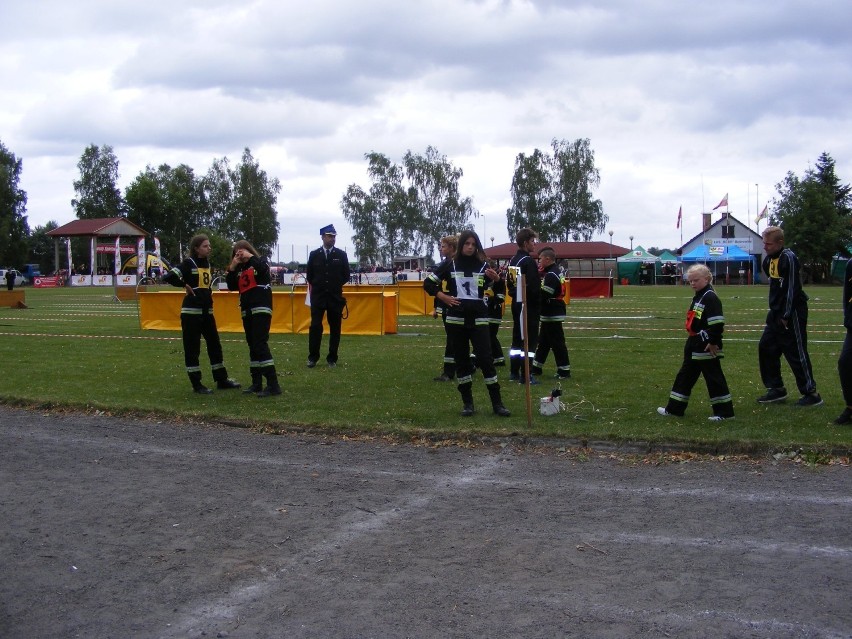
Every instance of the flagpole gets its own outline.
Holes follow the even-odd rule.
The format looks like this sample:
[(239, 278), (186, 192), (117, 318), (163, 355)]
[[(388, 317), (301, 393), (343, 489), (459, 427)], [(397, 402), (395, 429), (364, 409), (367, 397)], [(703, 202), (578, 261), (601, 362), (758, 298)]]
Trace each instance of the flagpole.
[[(756, 207), (757, 215), (759, 215), (759, 184), (756, 183)], [(756, 227), (759, 233), (759, 221), (761, 220), (756, 220)]]
[(702, 183), (701, 181), (702, 189), (702, 208), (701, 206), (702, 216), (701, 224), (702, 228), (702, 244), (706, 246), (706, 230), (703, 218), (706, 210), (705, 197), (704, 192), (703, 173), (702, 176)]
[[(747, 204), (747, 221), (747, 226), (750, 226), (750, 205)], [(747, 203), (750, 199), (750, 184), (747, 184)]]

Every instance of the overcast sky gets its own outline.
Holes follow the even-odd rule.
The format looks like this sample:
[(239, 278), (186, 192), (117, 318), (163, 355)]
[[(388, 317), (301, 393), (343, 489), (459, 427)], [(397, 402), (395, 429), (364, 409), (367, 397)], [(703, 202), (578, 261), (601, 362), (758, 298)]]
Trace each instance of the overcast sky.
[(505, 215), (516, 154), (549, 149), (551, 139), (589, 138), (602, 179), (598, 192), (616, 245), (672, 248), (681, 244), (676, 212), (684, 206), (684, 241), (700, 231), (700, 212), (712, 209), (728, 192), (730, 212), (746, 223), (776, 194), (774, 186), (791, 170), (801, 176), (824, 150), (834, 156), (841, 181), (852, 182), (852, 49), (850, 0), (576, 1), (340, 0), (234, 2), (223, 0), (101, 0), (0, 2), (0, 140), (23, 161), (22, 188), (28, 192), (29, 227), (75, 219), (71, 203), (79, 158), (88, 144), (111, 144), (119, 160), (121, 191), (148, 165), (187, 163), (202, 176), (216, 157), (237, 161), (248, 146), (263, 169), (283, 185), (278, 202), (281, 260), (304, 259), (305, 250), (319, 245), (319, 227), (333, 222), (339, 231), (338, 246), (352, 248), (350, 231), (338, 202), (349, 184), (369, 186), (363, 154), (377, 150), (399, 164), (406, 150), (421, 154), (431, 144), (464, 172), (460, 189), (483, 215), (474, 223), (486, 245), (508, 241)]

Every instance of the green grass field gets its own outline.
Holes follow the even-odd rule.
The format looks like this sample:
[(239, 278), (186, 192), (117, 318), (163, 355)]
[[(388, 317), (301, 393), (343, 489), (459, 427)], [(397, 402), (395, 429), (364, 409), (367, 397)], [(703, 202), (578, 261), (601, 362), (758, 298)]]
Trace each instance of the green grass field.
[[(802, 450), (847, 455), (852, 446), (852, 428), (830, 423), (843, 408), (835, 364), (844, 337), (839, 287), (811, 287), (809, 342), (817, 382), (826, 406), (806, 409), (795, 407), (795, 383), (785, 363), (782, 367), (791, 396), (786, 404), (763, 406), (754, 401), (762, 392), (756, 352), (766, 310), (766, 286), (717, 286), (727, 321), (723, 366), (732, 391), (737, 419), (717, 424), (706, 421), (711, 412), (703, 379), (696, 385), (686, 419), (658, 417), (655, 407), (664, 405), (681, 357), (684, 340), (683, 319), (692, 292), (686, 287), (663, 286), (649, 287), (618, 286), (614, 299), (572, 299), (566, 328), (573, 377), (562, 385), (567, 411), (547, 417), (538, 414), (538, 397), (549, 394), (555, 371), (551, 355), (540, 385), (533, 387), (533, 428), (527, 426), (523, 386), (507, 382), (508, 368), (499, 369), (505, 404), (514, 413), (510, 419), (493, 416), (481, 375), (474, 380), (474, 394), (478, 411), (473, 418), (460, 418), (460, 400), (454, 384), (431, 381), (440, 371), (444, 336), (440, 321), (427, 317), (399, 317), (399, 334), (380, 337), (342, 336), (340, 367), (306, 369), (307, 335), (273, 335), (270, 341), (285, 394), (264, 400), (236, 391), (218, 391), (210, 396), (193, 395), (185, 373), (179, 332), (141, 331), (135, 302), (113, 302), (111, 288), (26, 289), (28, 309), (0, 308), (0, 401), (38, 407), (69, 407), (94, 411), (208, 420), (275, 430), (305, 427), (362, 435), (443, 438), (520, 435), (620, 442), (668, 443), (723, 452), (756, 452)], [(248, 385), (248, 351), (241, 333), (222, 333), (229, 375)], [(509, 349), (511, 320), (505, 321), (500, 335), (505, 350)], [(201, 359), (205, 381), (211, 382), (205, 352)]]

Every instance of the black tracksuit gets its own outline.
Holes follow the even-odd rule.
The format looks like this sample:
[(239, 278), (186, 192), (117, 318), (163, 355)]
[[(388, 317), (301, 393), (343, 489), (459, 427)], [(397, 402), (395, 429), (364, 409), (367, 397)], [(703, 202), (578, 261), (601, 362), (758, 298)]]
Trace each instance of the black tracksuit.
[(523, 305), (517, 301), (517, 286), (520, 281), (520, 273), (525, 276), (524, 302), (526, 302), (529, 355), (534, 355), (537, 344), (539, 329), (540, 295), (541, 282), (536, 262), (524, 249), (519, 249), (514, 257), (510, 260), (507, 281), (507, 290), (512, 298), (511, 308), (513, 319), (512, 342), (509, 353), (510, 357), (510, 373), (513, 378), (518, 377), (523, 378), (522, 371), (524, 358), (528, 356), (524, 349), (524, 342), (522, 332), (522, 311)]
[(227, 381), (228, 377), (224, 363), (221, 343), (213, 313), (212, 286), (212, 271), (207, 258), (186, 258), (181, 264), (171, 269), (162, 279), (175, 287), (184, 288), (188, 284), (192, 289), (192, 294), (188, 293), (183, 300), (181, 311), (181, 324), (186, 370), (193, 387), (197, 388), (201, 386), (202, 375), (199, 361), (201, 337), (204, 337), (211, 366), (213, 379), (218, 383)]
[(266, 259), (253, 256), (246, 262), (239, 264), (236, 270), (227, 272), (226, 279), (229, 290), (240, 292), (240, 302), (242, 322), (249, 349), (252, 387), (260, 391), (264, 376), (270, 388), (277, 388), (278, 384), (274, 361), (268, 344), (272, 317), (272, 297), (270, 268)]
[[(780, 363), (782, 354), (786, 359), (794, 375), (799, 392), (803, 395), (816, 392), (816, 384), (813, 378), (811, 362), (807, 349), (807, 337), (808, 297), (802, 289), (798, 259), (790, 249), (784, 248), (776, 254), (765, 256), (762, 269), (769, 279), (769, 309), (764, 330), (758, 346), (760, 372), (763, 384), (768, 389), (784, 389)], [(781, 320), (786, 322), (786, 328)]]
[[(732, 398), (720, 362), (722, 356), (722, 335), (724, 328), (724, 319), (721, 302), (710, 284), (697, 292), (693, 298), (688, 311), (685, 327), (689, 335), (684, 348), (683, 362), (674, 382), (666, 408), (667, 412), (674, 415), (683, 416), (687, 407), (691, 392), (700, 375), (704, 375), (714, 415), (727, 418), (734, 416)], [(710, 343), (720, 348), (715, 357), (704, 349)]]

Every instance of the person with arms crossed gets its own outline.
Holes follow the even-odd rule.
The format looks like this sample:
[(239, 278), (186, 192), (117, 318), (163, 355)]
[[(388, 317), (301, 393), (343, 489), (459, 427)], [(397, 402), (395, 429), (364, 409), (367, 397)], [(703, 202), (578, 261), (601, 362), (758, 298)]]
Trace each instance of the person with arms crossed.
[(329, 367), (335, 367), (337, 363), (345, 299), (342, 294), (342, 287), (351, 279), (348, 258), (345, 252), (335, 247), (336, 231), (333, 225), (328, 225), (319, 230), (324, 245), (311, 252), (308, 259), (306, 278), (309, 286), (309, 297), (311, 309), (311, 322), (309, 332), (309, 350), (307, 364), (308, 368), (314, 368), (319, 360), (323, 331), (323, 316), (325, 316), (330, 330), (328, 354), (326, 360)]
[(783, 354), (794, 375), (798, 389), (802, 396), (795, 405), (805, 407), (822, 405), (823, 401), (816, 389), (811, 362), (807, 349), (807, 339), (808, 297), (802, 289), (799, 261), (794, 252), (784, 246), (784, 231), (780, 227), (769, 226), (762, 233), (765, 255), (762, 267), (769, 280), (769, 308), (763, 333), (759, 342), (758, 350), (761, 379), (768, 392), (756, 400), (763, 404), (784, 401), (788, 395), (782, 379), (780, 361)]

